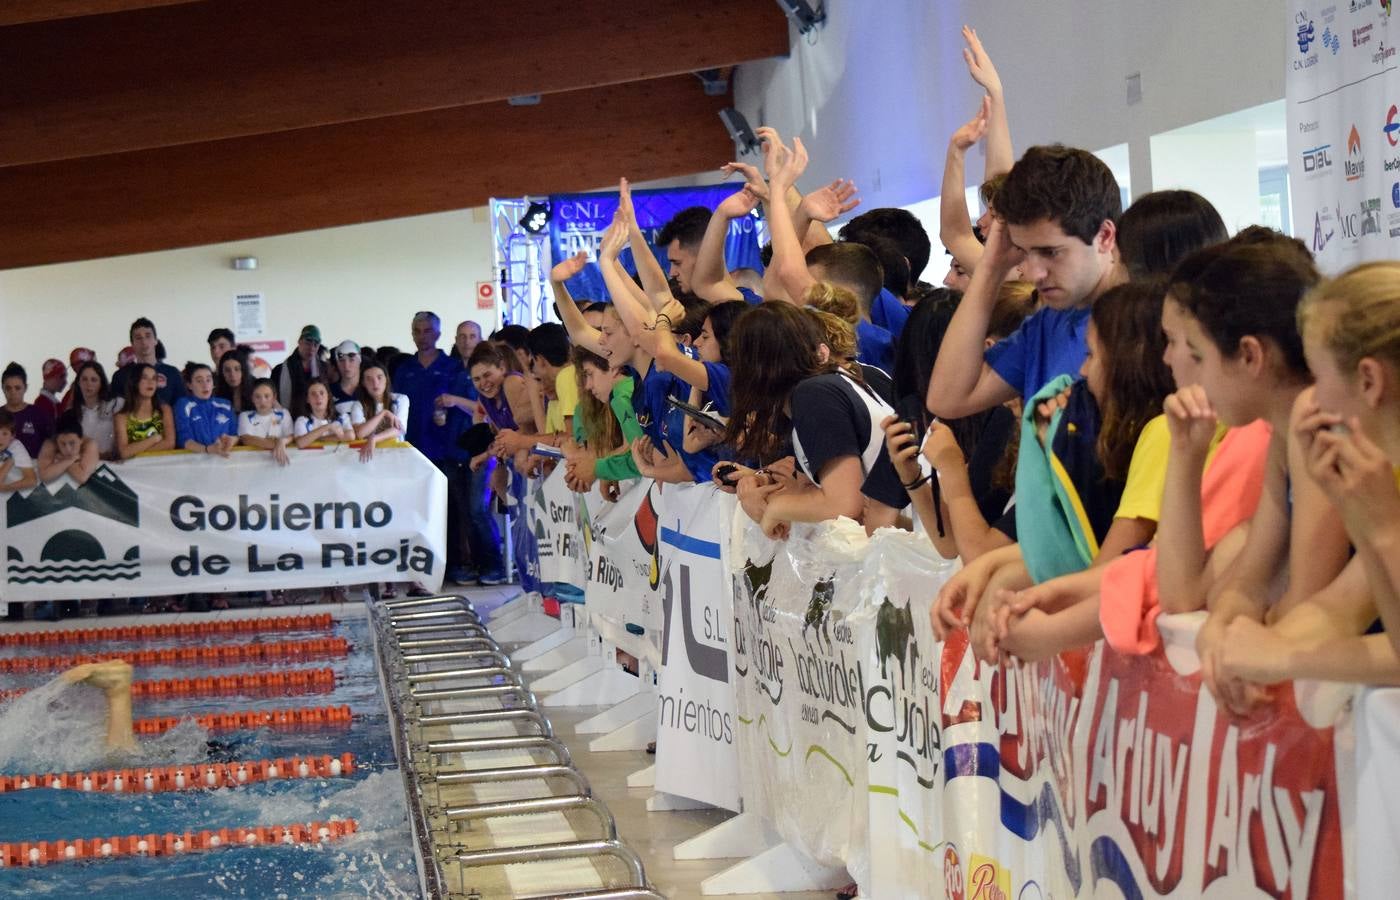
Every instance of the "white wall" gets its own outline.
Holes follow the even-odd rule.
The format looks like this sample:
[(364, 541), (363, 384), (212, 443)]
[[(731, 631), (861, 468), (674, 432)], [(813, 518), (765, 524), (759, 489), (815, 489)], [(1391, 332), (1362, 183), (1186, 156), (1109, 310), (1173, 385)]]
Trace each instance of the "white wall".
[[(966, 73), (959, 30), (964, 21), (976, 28), (1004, 81), (1015, 147), (1057, 141), (1091, 149), (1127, 144), (1134, 197), (1151, 189), (1150, 139), (1151, 135), (1283, 97), (1286, 16), (1283, 0), (1173, 0), (1062, 0), (1048, 4), (1011, 0), (826, 0), (828, 24), (809, 39), (794, 35), (791, 57), (741, 66), (736, 76), (736, 104), (754, 126), (771, 123), (785, 135), (800, 133), (813, 156), (802, 187), (812, 187), (842, 176), (854, 179), (866, 207), (902, 206), (939, 195), (942, 163), (949, 135), (975, 111), (979, 90)], [(1126, 77), (1141, 72), (1142, 102), (1127, 106)], [(968, 183), (980, 181), (981, 159), (969, 158)]]
[[(90, 346), (109, 370), (134, 318), (143, 314), (155, 321), (171, 362), (179, 368), (187, 359), (208, 360), (207, 333), (213, 327), (230, 325), (234, 293), (260, 290), (266, 295), (269, 336), (293, 345), (303, 324), (317, 323), (327, 344), (349, 337), (363, 343), (411, 347), (410, 320), (416, 310), (431, 309), (443, 319), (445, 348), (458, 321), (470, 317), (494, 328), (495, 312), (476, 310), (475, 282), (492, 278), (491, 236), (485, 208), (480, 208), (238, 242), (66, 264), (0, 271), (0, 361), (18, 360), (29, 370), (31, 390), (38, 391), (42, 360), (51, 355), (65, 360), (73, 346)], [(234, 256), (257, 256), (256, 271), (234, 271), (229, 264)]]

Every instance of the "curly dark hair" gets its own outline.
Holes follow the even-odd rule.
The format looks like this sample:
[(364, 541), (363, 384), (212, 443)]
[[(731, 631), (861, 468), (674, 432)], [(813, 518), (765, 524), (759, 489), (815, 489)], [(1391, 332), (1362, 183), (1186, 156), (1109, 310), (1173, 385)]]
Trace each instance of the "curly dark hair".
[(792, 423), (785, 407), (794, 388), (805, 379), (838, 370), (834, 362), (822, 362), (818, 351), (825, 337), (814, 318), (792, 304), (778, 302), (761, 304), (745, 311), (735, 323), (729, 337), (732, 395), (731, 413), (723, 440), (738, 450), (742, 458), (755, 459), (764, 464), (773, 462), (786, 444)]
[(1096, 448), (1107, 480), (1121, 483), (1125, 481), (1139, 435), (1149, 421), (1162, 413), (1162, 402), (1175, 388), (1170, 370), (1163, 360), (1165, 340), (1161, 325), (1161, 315), (1165, 294), (1165, 283), (1158, 281), (1125, 283), (1109, 289), (1094, 304), (1091, 316), (1103, 354), (1102, 365), (1106, 382), (1105, 396), (1099, 400), (1102, 419)]
[(1091, 244), (1105, 220), (1117, 222), (1122, 213), (1121, 191), (1109, 167), (1087, 151), (1056, 144), (1031, 147), (1009, 172), (995, 195), (996, 212), (1007, 224), (1028, 225), (1045, 220), (1056, 221), (1065, 233)]

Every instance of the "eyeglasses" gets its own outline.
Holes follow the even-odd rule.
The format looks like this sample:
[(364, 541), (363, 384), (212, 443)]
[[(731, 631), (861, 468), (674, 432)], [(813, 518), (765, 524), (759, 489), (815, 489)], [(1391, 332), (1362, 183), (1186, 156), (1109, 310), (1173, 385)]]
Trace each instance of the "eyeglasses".
[(357, 352), (337, 352), (336, 356), (338, 359), (359, 358), (360, 354)]

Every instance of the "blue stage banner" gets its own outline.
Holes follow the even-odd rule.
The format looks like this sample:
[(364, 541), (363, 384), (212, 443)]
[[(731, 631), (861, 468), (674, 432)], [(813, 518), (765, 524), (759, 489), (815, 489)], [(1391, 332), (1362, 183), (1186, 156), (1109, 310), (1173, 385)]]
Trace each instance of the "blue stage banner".
[[(619, 202), (617, 192), (551, 195), (550, 243), (554, 261), (563, 260), (582, 250), (595, 261), (603, 233), (611, 222)], [(638, 223), (664, 270), (668, 268), (665, 249), (654, 245), (658, 233), (675, 214), (688, 207), (703, 206), (712, 210), (743, 185), (736, 183), (704, 187), (640, 190), (632, 192)], [(730, 270), (747, 267), (763, 272), (758, 249), (767, 239), (767, 223), (751, 215), (732, 221), (725, 251), (727, 265)], [(596, 262), (591, 261), (584, 271), (567, 283), (571, 295), (579, 300), (610, 300)], [(624, 251), (621, 261), (630, 273), (635, 271), (630, 252)]]

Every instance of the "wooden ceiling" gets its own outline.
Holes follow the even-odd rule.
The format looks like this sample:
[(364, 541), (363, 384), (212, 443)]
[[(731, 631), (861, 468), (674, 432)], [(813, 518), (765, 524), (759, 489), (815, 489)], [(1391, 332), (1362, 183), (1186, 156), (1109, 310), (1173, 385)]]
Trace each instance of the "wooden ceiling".
[[(734, 151), (717, 113), (731, 99), (707, 96), (693, 73), (787, 53), (788, 23), (772, 0), (611, 0), (492, 3), (425, 0), (12, 0), (0, 5), (0, 269), (212, 243), (475, 206), (491, 197), (589, 189), (626, 175), (638, 181), (712, 170)], [(541, 94), (539, 105), (510, 106), (507, 97)]]

